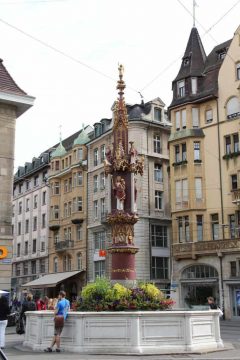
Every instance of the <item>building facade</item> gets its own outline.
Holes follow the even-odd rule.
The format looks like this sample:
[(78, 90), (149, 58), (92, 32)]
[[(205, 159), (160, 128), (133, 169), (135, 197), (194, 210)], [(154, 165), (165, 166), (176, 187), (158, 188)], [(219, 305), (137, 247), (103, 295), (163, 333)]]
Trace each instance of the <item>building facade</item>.
[(171, 203), (173, 230), (173, 269), (172, 286), (176, 287), (176, 296), (177, 304), (181, 306), (205, 305), (207, 296), (214, 296), (222, 307), (227, 318), (239, 316), (237, 302), (240, 297), (239, 286), (238, 258), (240, 250), (238, 226), (238, 204), (235, 198), (238, 194), (238, 183), (239, 115), (239, 106), (240, 102), (239, 91), (239, 61), (240, 57), (239, 28), (232, 39), (217, 46), (206, 56), (198, 31), (194, 26), (191, 32), (179, 72), (173, 83), (173, 99), (169, 109), (171, 120), (173, 125), (169, 142), (170, 156)]
[(11, 219), (12, 199), (13, 172), (14, 158), (15, 128), (15, 120), (32, 106), (35, 98), (29, 96), (21, 89), (17, 85), (8, 72), (3, 64), (2, 60), (0, 60), (0, 289), (5, 290), (10, 292), (11, 286), (11, 272), (12, 268), (11, 264), (13, 235), (12, 234), (12, 223)]
[(12, 213), (13, 239), (12, 280), (11, 286), (13, 295), (20, 300), (24, 284), (48, 273), (48, 231), (49, 209), (49, 188), (47, 185), (47, 179), (49, 171), (49, 164), (50, 152), (45, 152), (37, 158), (33, 158), (32, 162), (25, 163), (25, 167), (19, 167), (14, 179), (13, 190)]
[[(136, 256), (136, 272), (138, 280), (154, 280), (160, 288), (169, 288), (171, 264), (170, 259), (170, 250), (171, 228), (168, 165), (169, 165), (168, 142), (170, 130), (170, 124), (167, 120), (163, 102), (158, 98), (144, 104), (127, 105), (129, 138), (134, 141), (134, 147), (138, 149), (139, 155), (144, 155), (144, 175), (136, 175), (136, 206), (139, 219), (134, 228), (135, 238), (135, 245), (140, 249)], [(112, 146), (113, 139), (112, 134), (113, 119), (103, 119), (94, 125), (94, 131), (88, 145), (88, 281), (93, 281), (98, 276), (110, 276), (111, 255), (106, 251), (111, 243), (111, 232), (106, 220), (106, 216), (110, 210), (109, 203), (112, 185), (110, 178), (104, 178), (104, 162), (106, 149)]]
[[(76, 297), (86, 282), (86, 266), (87, 240), (86, 242), (87, 216), (87, 147), (84, 145), (89, 141), (88, 132), (93, 128), (87, 127), (59, 144), (55, 150), (51, 153), (51, 168), (48, 181), (50, 189), (49, 249), (49, 273), (69, 273), (68, 282), (62, 282), (57, 284), (57, 289), (48, 289), (48, 296), (55, 296), (59, 289), (64, 289), (67, 293), (69, 298), (72, 299)], [(80, 272), (71, 279), (71, 272), (75, 274), (76, 271)]]

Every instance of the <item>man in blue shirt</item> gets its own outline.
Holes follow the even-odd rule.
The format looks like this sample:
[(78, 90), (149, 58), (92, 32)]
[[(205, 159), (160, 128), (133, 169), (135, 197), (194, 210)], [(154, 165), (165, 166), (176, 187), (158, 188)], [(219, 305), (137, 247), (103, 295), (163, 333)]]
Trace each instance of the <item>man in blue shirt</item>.
[(56, 352), (60, 352), (60, 336), (62, 332), (64, 325), (64, 323), (67, 317), (68, 312), (70, 308), (70, 304), (69, 300), (66, 299), (66, 294), (64, 291), (60, 291), (59, 296), (59, 300), (54, 311), (54, 338), (53, 338), (51, 346), (43, 350), (46, 352), (52, 352), (52, 348), (56, 343)]

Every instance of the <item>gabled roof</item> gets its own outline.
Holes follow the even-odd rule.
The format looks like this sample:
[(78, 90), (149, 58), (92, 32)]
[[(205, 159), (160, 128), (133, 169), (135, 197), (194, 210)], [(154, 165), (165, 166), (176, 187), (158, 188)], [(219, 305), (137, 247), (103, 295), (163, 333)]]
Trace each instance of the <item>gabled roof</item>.
[(206, 54), (201, 40), (198, 31), (196, 27), (193, 27), (191, 31), (185, 52), (182, 60), (182, 64), (178, 74), (174, 81), (180, 80), (187, 77), (191, 76), (201, 76), (202, 72), (204, 68), (204, 64), (206, 60)]

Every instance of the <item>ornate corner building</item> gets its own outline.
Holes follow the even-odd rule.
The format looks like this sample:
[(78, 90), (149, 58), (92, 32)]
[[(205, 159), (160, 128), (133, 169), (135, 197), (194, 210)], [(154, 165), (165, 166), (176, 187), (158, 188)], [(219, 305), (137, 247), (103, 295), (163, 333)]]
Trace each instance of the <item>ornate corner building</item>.
[(169, 141), (170, 155), (171, 202), (173, 233), (173, 277), (172, 286), (176, 286), (177, 301), (179, 306), (189, 305), (194, 306), (206, 304), (206, 297), (211, 295), (215, 297), (225, 311), (225, 318), (240, 317), (240, 209), (239, 172), (240, 168), (239, 129), (240, 107), (240, 28), (237, 29), (232, 39), (217, 46), (206, 56), (198, 31), (193, 26), (178, 75), (173, 81), (173, 100), (169, 107), (170, 117), (173, 125)]

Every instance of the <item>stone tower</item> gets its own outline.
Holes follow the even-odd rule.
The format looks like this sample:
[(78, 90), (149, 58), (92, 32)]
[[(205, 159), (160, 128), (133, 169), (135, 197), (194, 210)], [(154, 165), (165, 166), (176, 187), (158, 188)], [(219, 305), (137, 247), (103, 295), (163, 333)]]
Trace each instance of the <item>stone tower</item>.
[(0, 289), (10, 291), (11, 277), (12, 240), (12, 227), (11, 223), (12, 217), (12, 192), (13, 178), (14, 156), (15, 132), (15, 120), (32, 106), (34, 101), (34, 98), (27, 95), (24, 91), (19, 88), (4, 66), (2, 61), (0, 58)]
[(115, 104), (114, 113), (113, 136), (113, 147), (106, 149), (106, 157), (104, 162), (105, 172), (111, 185), (110, 207), (111, 211), (108, 215), (107, 220), (111, 227), (112, 237), (112, 243), (108, 250), (112, 254), (111, 280), (123, 281), (136, 280), (135, 263), (135, 255), (138, 250), (134, 243), (134, 225), (138, 220), (136, 205), (136, 198), (137, 194), (135, 174), (143, 174), (143, 158), (138, 156), (137, 150), (134, 147), (134, 143), (128, 140), (128, 122), (127, 111), (124, 99), (124, 94), (125, 84), (123, 80), (123, 66), (119, 65), (119, 78), (117, 86), (119, 97)]

